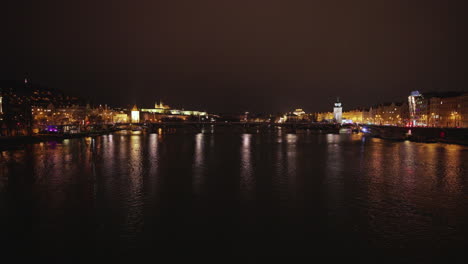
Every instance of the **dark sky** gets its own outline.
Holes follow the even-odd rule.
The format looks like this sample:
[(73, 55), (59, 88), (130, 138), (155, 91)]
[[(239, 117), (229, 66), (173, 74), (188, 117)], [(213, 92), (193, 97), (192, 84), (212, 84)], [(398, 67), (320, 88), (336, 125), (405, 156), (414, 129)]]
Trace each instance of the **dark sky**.
[(289, 111), (297, 106), (309, 111), (329, 111), (336, 96), (340, 97), (346, 109), (405, 98), (411, 90), (431, 91), (467, 90), (466, 15), (463, 1), (423, 0), (326, 0), (322, 1), (304, 0), (215, 0), (77, 1), (24, 1), (16, 0), (1, 4), (0, 79), (23, 79), (26, 74), (32, 81), (76, 95), (88, 97), (97, 102), (123, 105), (135, 103), (148, 106), (160, 99), (173, 106), (220, 112), (238, 111), (267, 112)]

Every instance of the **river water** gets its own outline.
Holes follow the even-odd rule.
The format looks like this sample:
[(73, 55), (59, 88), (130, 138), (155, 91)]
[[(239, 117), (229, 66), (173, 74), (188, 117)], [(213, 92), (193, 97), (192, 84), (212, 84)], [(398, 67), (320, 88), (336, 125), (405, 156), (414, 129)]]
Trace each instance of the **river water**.
[(276, 256), (324, 256), (331, 260), (347, 256), (370, 262), (424, 262), (447, 260), (455, 256), (463, 258), (468, 238), (468, 146), (385, 141), (356, 134), (287, 134), (278, 132), (259, 134), (222, 133), (204, 134), (118, 134), (27, 145), (19, 148), (1, 151), (0, 160), (0, 202), (2, 233), (2, 249), (19, 259), (57, 258), (60, 262), (79, 259), (86, 261), (101, 256), (104, 260), (149, 257), (156, 260), (162, 256), (206, 257), (221, 256), (225, 260), (236, 257), (257, 258)]

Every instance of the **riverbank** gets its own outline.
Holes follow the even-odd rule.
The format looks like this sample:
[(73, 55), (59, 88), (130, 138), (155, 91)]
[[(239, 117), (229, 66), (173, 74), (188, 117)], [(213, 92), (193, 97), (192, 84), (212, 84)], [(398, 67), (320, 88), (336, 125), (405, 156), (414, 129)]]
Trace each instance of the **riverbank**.
[(400, 141), (408, 140), (413, 142), (430, 143), (440, 143), (464, 145), (468, 145), (468, 129), (462, 128), (440, 128), (418, 127), (403, 127), (381, 126), (366, 126), (369, 135), (373, 137), (389, 140)]
[(37, 134), (30, 136), (16, 136), (0, 137), (0, 149), (28, 144), (51, 141), (61, 141), (65, 139), (78, 138), (90, 137), (103, 135), (119, 131), (115, 129), (110, 130), (98, 131), (90, 132), (86, 132), (70, 134)]

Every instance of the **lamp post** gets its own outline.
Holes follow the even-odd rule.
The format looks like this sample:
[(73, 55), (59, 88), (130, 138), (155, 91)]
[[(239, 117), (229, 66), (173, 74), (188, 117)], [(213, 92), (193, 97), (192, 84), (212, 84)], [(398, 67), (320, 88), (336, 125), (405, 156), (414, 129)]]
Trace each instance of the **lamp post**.
[(454, 127), (458, 127), (458, 116), (459, 116), (458, 112), (454, 111), (456, 112), (453, 112), (454, 123)]

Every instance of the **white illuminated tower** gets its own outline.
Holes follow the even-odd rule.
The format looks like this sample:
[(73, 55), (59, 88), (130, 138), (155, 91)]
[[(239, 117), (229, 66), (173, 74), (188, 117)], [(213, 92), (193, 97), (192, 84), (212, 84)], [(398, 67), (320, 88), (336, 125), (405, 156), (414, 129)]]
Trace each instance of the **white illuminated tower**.
[(140, 112), (136, 105), (135, 104), (131, 111), (131, 123), (139, 123), (140, 121)]
[(337, 98), (337, 102), (334, 105), (334, 118), (335, 122), (340, 123), (341, 125), (342, 119), (342, 107), (340, 101), (339, 103), (339, 98)]

